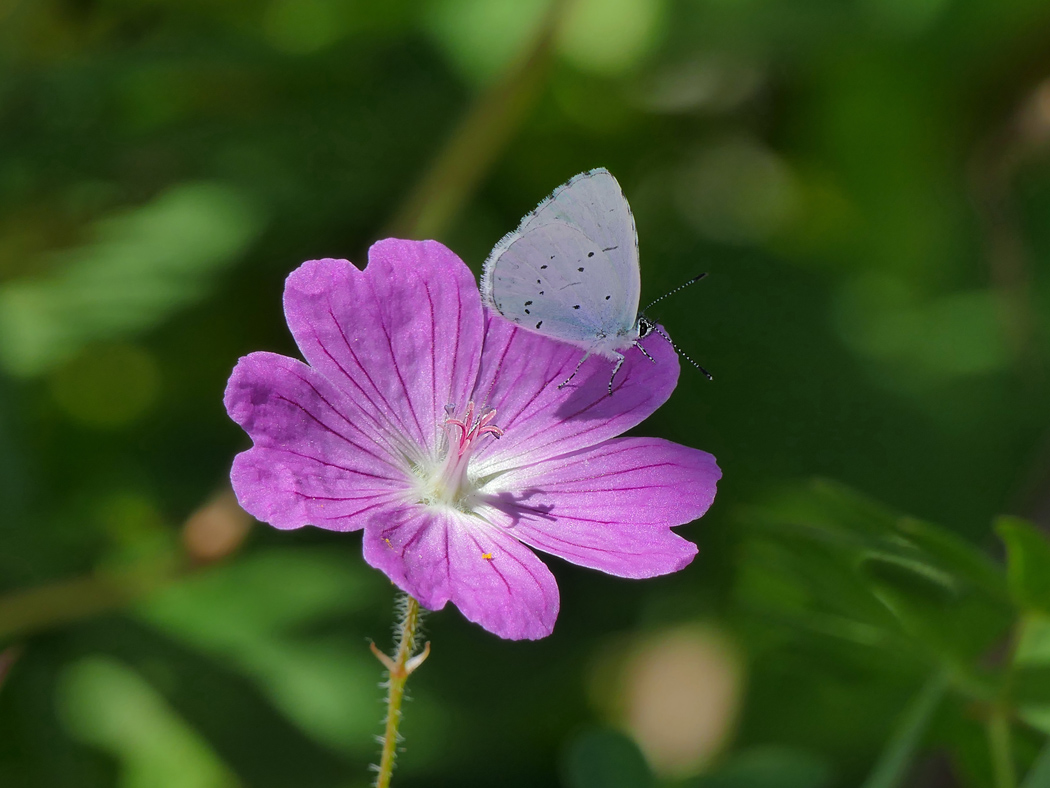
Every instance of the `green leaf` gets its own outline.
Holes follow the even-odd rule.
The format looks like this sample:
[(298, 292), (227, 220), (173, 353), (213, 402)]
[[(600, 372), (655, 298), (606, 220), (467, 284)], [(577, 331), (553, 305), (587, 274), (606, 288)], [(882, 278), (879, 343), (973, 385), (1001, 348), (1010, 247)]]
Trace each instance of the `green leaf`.
[(747, 604), (775, 611), (778, 616), (805, 622), (837, 622), (834, 630), (900, 654), (902, 650), (935, 661), (969, 661), (989, 647), (1012, 622), (1012, 610), (1003, 572), (979, 550), (942, 527), (901, 516), (883, 506), (840, 485), (820, 480), (805, 488), (791, 488), (759, 508), (748, 510), (745, 524), (750, 526), (740, 590)]
[(777, 747), (764, 747), (747, 750), (734, 756), (718, 768), (687, 783), (690, 788), (824, 788), (832, 783), (832, 770), (825, 761), (812, 754), (802, 751)]
[(196, 731), (177, 715), (162, 696), (137, 673), (117, 661), (102, 657), (87, 657), (67, 669), (58, 688), (59, 707), (66, 726), (75, 737), (112, 754), (121, 765), (120, 788), (151, 788), (160, 784), (172, 788), (236, 788), (240, 783)]
[(255, 643), (261, 635), (274, 636), (306, 626), (311, 622), (358, 611), (368, 606), (375, 598), (376, 575), (365, 570), (359, 559), (322, 550), (287, 548), (254, 553), (234, 562), (196, 574), (150, 598), (137, 611), (150, 622), (195, 644), (205, 647), (232, 648), (242, 643)]
[(230, 185), (216, 182), (192, 182), (176, 185), (147, 204), (103, 219), (93, 229), (93, 241), (55, 254), (50, 262), (55, 273), (45, 278), (11, 280), (0, 285), (0, 367), (15, 375), (29, 377), (45, 372), (71, 356), (88, 343), (138, 334), (160, 323), (177, 310), (201, 300), (210, 290), (218, 272), (233, 264), (262, 230), (263, 217), (251, 197)]
[(1050, 704), (1050, 665), (1035, 665), (1031, 666), (1018, 666), (1011, 675), (1011, 686), (1013, 698), (1019, 706), (1037, 705), (1044, 706)]
[[(338, 636), (309, 636), (310, 626), (336, 617), (344, 618), (384, 597), (373, 584), (381, 582), (376, 574), (365, 570), (359, 559), (325, 550), (283, 549), (253, 555), (193, 577), (154, 596), (138, 608), (139, 615), (165, 633), (235, 668), (255, 681), (262, 692), (292, 721), (317, 741), (339, 751), (351, 751), (363, 757), (371, 753), (378, 712), (376, 707), (378, 665), (367, 648), (364, 633), (347, 632)], [(414, 717), (426, 717), (426, 703), (416, 702)]]
[(564, 781), (568, 788), (649, 788), (654, 785), (654, 779), (643, 756), (633, 740), (621, 733), (605, 729), (592, 729), (583, 732), (574, 739), (567, 750), (563, 765)]
[(1050, 612), (1050, 541), (1044, 533), (1031, 523), (1020, 518), (1004, 516), (997, 519), (995, 527), (996, 531), (1005, 544), (1007, 551), (1007, 578), (1010, 591), (1017, 604), (1025, 608)]
[(932, 572), (918, 572), (899, 564), (883, 563), (876, 572), (869, 566), (871, 592), (894, 615), (905, 634), (925, 648), (932, 659), (967, 662), (976, 658), (1007, 631), (1012, 620), (1009, 609), (970, 589), (949, 586), (935, 581), (936, 574)]
[(1032, 727), (1045, 733), (1050, 733), (1050, 655), (1050, 618), (1038, 612), (1031, 612), (1021, 618), (1016, 650), (1014, 656), (1014, 671), (1011, 677), (1011, 691), (1018, 708), (1018, 716)]
[(939, 673), (927, 682), (909, 705), (871, 773), (862, 788), (892, 788), (902, 785), (908, 774), (909, 768), (948, 686), (947, 675)]
[(1021, 784), (1021, 788), (1050, 788), (1050, 744), (1047, 744), (1042, 750)]
[(943, 527), (900, 514), (842, 484), (817, 478), (805, 487), (792, 487), (775, 496), (764, 505), (748, 511), (750, 523), (781, 531), (786, 527), (810, 539), (836, 546), (839, 550), (860, 555), (866, 550), (927, 566), (931, 569), (982, 589), (990, 596), (1006, 598), (1007, 594), (1002, 571), (982, 550)]

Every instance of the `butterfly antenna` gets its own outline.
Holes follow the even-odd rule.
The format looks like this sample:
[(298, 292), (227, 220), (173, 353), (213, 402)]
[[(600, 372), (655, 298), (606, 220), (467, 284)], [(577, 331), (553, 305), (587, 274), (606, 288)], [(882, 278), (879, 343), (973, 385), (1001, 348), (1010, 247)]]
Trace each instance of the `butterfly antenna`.
[[(659, 326), (653, 324), (653, 330), (665, 339), (677, 353), (683, 357), (703, 374), (709, 380), (713, 380), (713, 376), (704, 368), (682, 351), (673, 341), (668, 334), (663, 331)], [(704, 275), (701, 275), (688, 284), (696, 281)]]
[(653, 301), (640, 312), (643, 314), (648, 311), (651, 307), (670, 296), (675, 294), (680, 291), (706, 277), (707, 273), (705, 272), (700, 274)]

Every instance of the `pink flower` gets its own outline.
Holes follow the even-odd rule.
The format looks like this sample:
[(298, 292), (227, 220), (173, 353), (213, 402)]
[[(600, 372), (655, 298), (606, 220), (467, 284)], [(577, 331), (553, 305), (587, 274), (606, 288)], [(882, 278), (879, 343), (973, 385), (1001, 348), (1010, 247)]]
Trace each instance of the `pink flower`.
[(666, 341), (654, 333), (643, 342), (655, 365), (634, 349), (616, 377), (614, 395), (607, 394), (611, 364), (600, 357), (587, 360), (569, 387), (559, 388), (579, 361), (581, 350), (520, 328), (483, 308), (475, 280), (462, 261), (440, 243), (388, 240), (373, 245), (364, 272), (343, 260), (308, 261), (287, 278), (284, 302), (289, 327), (307, 363), (261, 351), (240, 359), (224, 395), (228, 414), (250, 434), (255, 446), (235, 458), (231, 476), (239, 502), (253, 516), (283, 530), (311, 525), (338, 531), (363, 530), (364, 558), (427, 608), (437, 610), (450, 601), (469, 619), (504, 638), (540, 638), (551, 633), (560, 603), (555, 579), (529, 547), (620, 577), (647, 578), (683, 569), (697, 553), (696, 546), (669, 530), (703, 515), (711, 504), (720, 472), (712, 455), (656, 438), (614, 437), (642, 421), (670, 396), (680, 372), (677, 357)]

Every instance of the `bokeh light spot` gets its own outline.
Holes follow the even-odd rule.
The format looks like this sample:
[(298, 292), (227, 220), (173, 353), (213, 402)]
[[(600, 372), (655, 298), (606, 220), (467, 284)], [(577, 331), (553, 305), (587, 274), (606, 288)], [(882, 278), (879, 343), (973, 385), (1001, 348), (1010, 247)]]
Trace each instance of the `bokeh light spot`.
[(679, 172), (675, 192), (676, 203), (683, 217), (703, 235), (716, 240), (731, 243), (752, 243), (759, 242), (784, 229), (799, 212), (799, 189), (791, 169), (778, 155), (755, 141), (745, 138), (731, 138), (703, 150)]
[(120, 569), (135, 566), (144, 579), (157, 577), (171, 569), (174, 556), (172, 549), (172, 531), (165, 519), (158, 500), (148, 491), (131, 487), (102, 491), (93, 503), (92, 519), (108, 539), (109, 548), (99, 562), (99, 569)]
[(344, 31), (339, 8), (330, 0), (272, 0), (266, 10), (263, 22), (264, 30), (269, 40), (277, 49), (293, 54), (307, 54), (322, 50), (339, 39)]
[(161, 388), (161, 377), (159, 368), (151, 353), (135, 345), (114, 343), (89, 346), (74, 358), (54, 371), (50, 380), (54, 400), (69, 418), (86, 426), (98, 428), (113, 428), (132, 423), (146, 413), (156, 402)]
[(520, 55), (538, 28), (548, 3), (544, 0), (439, 0), (432, 4), (426, 18), (427, 28), (452, 62), (465, 77), (475, 83), (484, 84), (494, 78), (516, 57)]
[(615, 75), (629, 70), (640, 62), (660, 40), (666, 11), (664, 0), (578, 0), (572, 6), (561, 32), (560, 49), (563, 56), (578, 68), (603, 74)]
[(900, 368), (903, 373), (929, 380), (948, 379), (996, 372), (1010, 362), (1010, 351), (1004, 336), (999, 305), (990, 290), (974, 290), (925, 299), (910, 294), (905, 286), (888, 277), (872, 275), (858, 278), (841, 289), (836, 305), (835, 313), (842, 336), (854, 351), (868, 358)]
[(682, 775), (698, 770), (724, 746), (734, 725), (740, 705), (743, 681), (743, 666), (739, 655), (726, 636), (713, 628), (687, 627), (660, 634), (641, 643), (625, 666), (623, 676), (624, 722), (658, 775)]
[(116, 542), (123, 545), (130, 545), (151, 537), (164, 530), (164, 520), (154, 499), (143, 492), (131, 490), (121, 490), (106, 494), (95, 506), (95, 516), (105, 532)]
[(952, 0), (864, 0), (862, 7), (866, 9), (870, 17), (880, 28), (899, 35), (914, 35), (926, 30), (937, 22), (943, 11), (951, 4)]
[(634, 97), (639, 106), (654, 112), (675, 113), (698, 111), (721, 113), (734, 110), (753, 97), (763, 86), (765, 75), (761, 67), (744, 59), (726, 54), (717, 54), (664, 66), (646, 76)]
[(192, 514), (183, 528), (182, 535), (183, 544), (189, 556), (198, 562), (211, 562), (224, 558), (237, 550), (248, 534), (252, 521), (250, 517), (237, 503), (232, 491), (226, 491), (213, 499)]

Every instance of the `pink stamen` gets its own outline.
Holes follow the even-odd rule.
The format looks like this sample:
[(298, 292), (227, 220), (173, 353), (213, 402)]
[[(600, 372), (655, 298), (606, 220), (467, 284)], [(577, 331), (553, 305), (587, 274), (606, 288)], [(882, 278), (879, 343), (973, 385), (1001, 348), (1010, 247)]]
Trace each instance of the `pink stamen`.
[(467, 405), (466, 411), (462, 419), (449, 417), (445, 420), (444, 428), (454, 426), (460, 428), (460, 434), (457, 448), (457, 455), (461, 457), (468, 451), (473, 443), (485, 434), (493, 435), (497, 439), (503, 435), (503, 430), (491, 423), (497, 414), (495, 409), (485, 411), (475, 419), (476, 405), (471, 400)]

